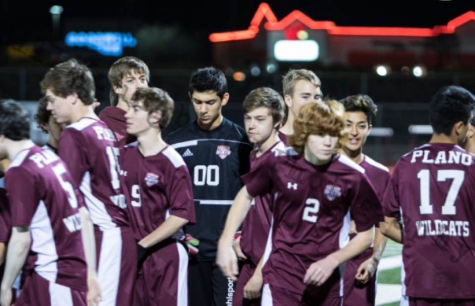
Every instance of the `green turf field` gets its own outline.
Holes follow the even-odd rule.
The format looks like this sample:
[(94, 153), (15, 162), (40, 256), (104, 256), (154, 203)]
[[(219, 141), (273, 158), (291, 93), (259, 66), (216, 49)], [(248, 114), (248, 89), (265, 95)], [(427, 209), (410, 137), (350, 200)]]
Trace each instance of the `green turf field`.
[[(401, 285), (401, 267), (394, 268), (380, 271), (379, 270), (378, 281), (378, 285)], [(386, 247), (385, 251), (383, 255), (383, 259), (401, 255), (402, 249), (402, 245), (389, 240)], [(400, 290), (392, 290), (388, 293), (398, 299), (400, 298), (401, 293)], [(393, 302), (384, 304), (379, 304), (377, 305), (392, 306), (399, 305), (399, 300), (397, 302)]]

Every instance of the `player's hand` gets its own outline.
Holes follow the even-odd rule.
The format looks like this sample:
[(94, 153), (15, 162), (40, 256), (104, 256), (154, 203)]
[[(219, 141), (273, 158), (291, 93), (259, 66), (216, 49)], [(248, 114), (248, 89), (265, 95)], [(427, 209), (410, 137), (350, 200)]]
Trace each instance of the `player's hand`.
[(366, 284), (374, 275), (376, 271), (378, 265), (376, 261), (372, 256), (360, 265), (355, 276), (355, 279), (359, 282), (363, 284)]
[(238, 259), (242, 261), (247, 260), (247, 258), (243, 252), (240, 245), (241, 237), (240, 235), (238, 238), (233, 240), (233, 248), (238, 258)]
[(219, 267), (223, 273), (224, 276), (231, 279), (236, 282), (238, 273), (238, 263), (236, 254), (231, 244), (223, 244), (219, 243), (218, 248), (216, 262)]
[(88, 277), (88, 284), (87, 301), (87, 305), (90, 306), (94, 306), (99, 305), (102, 299), (101, 294), (101, 289), (98, 281), (96, 276), (90, 276), (92, 277)]
[(247, 283), (244, 288), (244, 298), (249, 299), (255, 299), (260, 297), (261, 296), (261, 292), (263, 285), (263, 278), (261, 273), (254, 273), (253, 275)]
[(0, 305), (3, 306), (11, 306), (12, 304), (12, 299), (13, 295), (12, 290), (10, 287), (9, 289), (5, 290), (2, 289), (0, 293), (1, 297), (0, 298)]
[(314, 285), (319, 286), (323, 284), (331, 275), (336, 267), (338, 267), (338, 261), (330, 256), (329, 256), (312, 264), (310, 266), (307, 270), (303, 281), (307, 285)]

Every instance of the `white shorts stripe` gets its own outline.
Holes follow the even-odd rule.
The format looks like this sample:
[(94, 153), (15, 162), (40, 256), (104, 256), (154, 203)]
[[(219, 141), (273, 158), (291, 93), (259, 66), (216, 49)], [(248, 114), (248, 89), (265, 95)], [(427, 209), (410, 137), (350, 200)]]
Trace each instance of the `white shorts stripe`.
[(263, 289), (261, 301), (261, 305), (264, 306), (272, 306), (273, 304), (272, 296), (271, 292), (270, 287), (268, 284), (264, 284)]
[(102, 299), (101, 306), (112, 306), (116, 305), (116, 300), (118, 293), (120, 277), (122, 248), (122, 243), (121, 228), (114, 228), (103, 231), (103, 236), (101, 244), (100, 256), (98, 266), (98, 277), (102, 292)]
[(178, 279), (177, 283), (178, 287), (177, 306), (188, 306), (188, 264), (189, 260), (187, 252), (182, 244), (177, 242), (176, 244), (177, 246), (179, 258), (179, 268)]
[(74, 306), (71, 291), (71, 289), (65, 286), (60, 285), (52, 282), (49, 282), (49, 286), (50, 300), (51, 306)]

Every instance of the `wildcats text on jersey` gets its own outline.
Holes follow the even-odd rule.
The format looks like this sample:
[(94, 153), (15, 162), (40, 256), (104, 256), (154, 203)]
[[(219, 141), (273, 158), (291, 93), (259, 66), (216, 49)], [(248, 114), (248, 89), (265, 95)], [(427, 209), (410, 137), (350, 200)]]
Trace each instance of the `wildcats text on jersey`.
[(470, 233), (470, 223), (467, 221), (443, 220), (421, 220), (415, 222), (418, 236), (446, 236), (465, 237), (469, 237)]

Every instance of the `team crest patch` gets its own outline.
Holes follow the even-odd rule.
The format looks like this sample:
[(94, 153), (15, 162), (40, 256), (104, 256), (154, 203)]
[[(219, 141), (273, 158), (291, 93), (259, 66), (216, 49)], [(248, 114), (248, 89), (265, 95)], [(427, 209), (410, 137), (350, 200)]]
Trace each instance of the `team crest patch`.
[(221, 159), (225, 159), (227, 156), (231, 155), (231, 151), (229, 146), (221, 145), (217, 147), (217, 149), (216, 153)]
[(332, 201), (337, 198), (341, 196), (341, 188), (337, 186), (331, 185), (327, 185), (325, 188), (324, 194), (325, 194), (328, 199), (328, 200)]
[(146, 177), (145, 178), (145, 182), (148, 187), (150, 187), (157, 184), (159, 181), (159, 175), (152, 173), (147, 173)]

